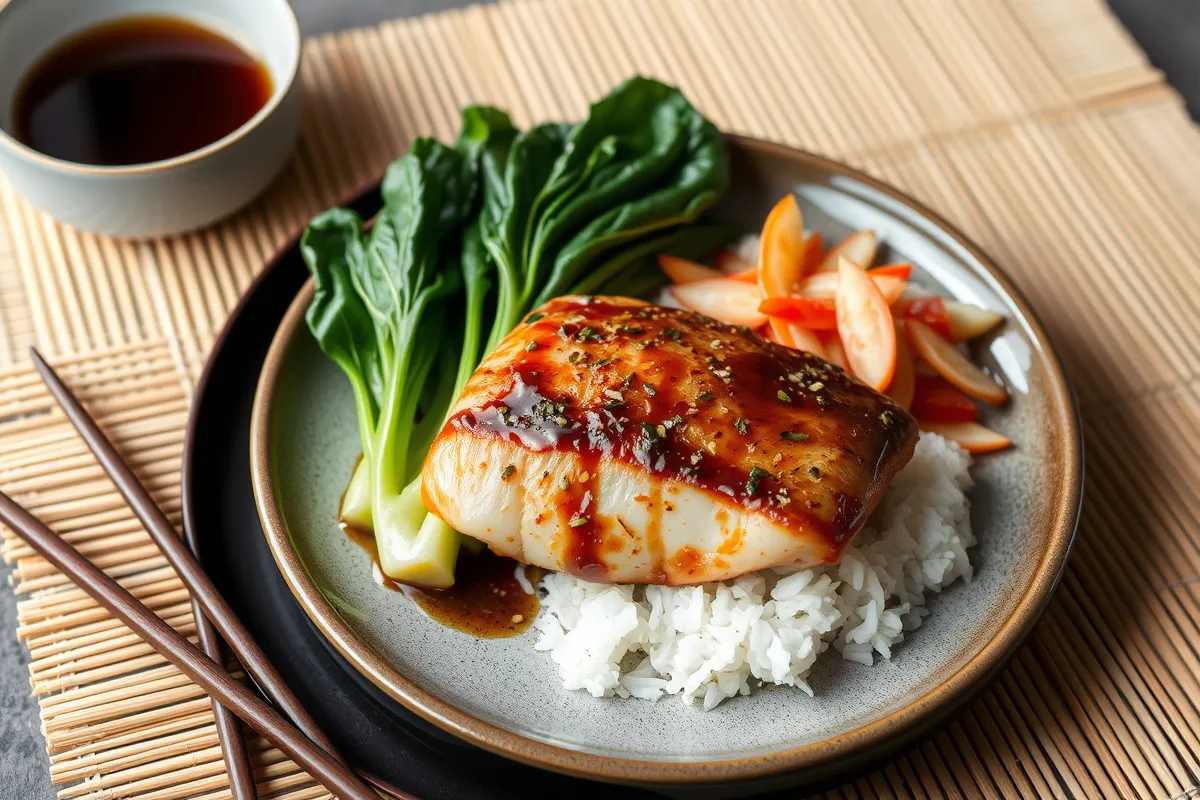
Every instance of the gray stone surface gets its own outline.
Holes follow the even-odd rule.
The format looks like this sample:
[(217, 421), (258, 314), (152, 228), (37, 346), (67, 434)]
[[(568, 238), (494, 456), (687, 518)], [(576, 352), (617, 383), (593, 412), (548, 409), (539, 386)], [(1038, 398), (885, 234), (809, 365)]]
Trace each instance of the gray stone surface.
[(49, 765), (40, 728), (36, 703), (30, 694), (27, 650), (15, 640), (14, 630), (16, 614), (15, 599), (6, 583), (0, 590), (0, 797), (13, 799), (48, 800), (54, 797), (48, 774)]
[[(0, 797), (4, 800), (54, 800), (56, 795), (48, 779), (48, 763), (39, 724), (36, 704), (29, 694), (28, 657), (25, 649), (14, 641), (15, 600), (7, 585), (0, 587)], [(1156, 65), (1165, 72), (1169, 81), (1184, 95), (1193, 117), (1200, 117), (1200, 3), (1195, 0), (1110, 0), (1112, 7)], [(305, 34), (310, 35), (468, 4), (462, 0), (293, 0)]]
[(1193, 120), (1200, 120), (1200, 2), (1196, 0), (1108, 0), (1110, 6), (1156, 67), (1162, 70), (1170, 84), (1182, 94)]

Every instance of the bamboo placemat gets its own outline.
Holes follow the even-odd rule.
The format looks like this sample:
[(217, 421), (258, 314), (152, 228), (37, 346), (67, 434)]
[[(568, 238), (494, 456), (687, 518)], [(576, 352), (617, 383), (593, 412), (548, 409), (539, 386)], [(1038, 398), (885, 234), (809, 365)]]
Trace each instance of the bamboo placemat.
[[(186, 593), (44, 391), (24, 356), (30, 343), (49, 353), (178, 521), (180, 452), (189, 396), (217, 329), (269, 254), (310, 215), (372, 179), (419, 133), (452, 138), (461, 104), (489, 101), (510, 109), (518, 123), (581, 116), (588, 102), (634, 71), (676, 82), (723, 128), (786, 142), (843, 159), (914, 194), (952, 219), (998, 259), (1038, 309), (1067, 364), (1081, 403), (1087, 440), (1087, 499), (1073, 559), (1046, 617), (999, 680), (952, 722), (889, 765), (827, 794), (831, 797), (1200, 797), (1200, 330), (1200, 137), (1177, 99), (1099, 0), (619, 0), (530, 0), (400, 22), (308, 41), (303, 74), (307, 102), (302, 139), (290, 166), (269, 194), (240, 215), (208, 231), (151, 243), (124, 243), (64, 228), (29, 207), (0, 180), (0, 484), (188, 635), (195, 633)], [(53, 775), (63, 797), (228, 798), (208, 700), (197, 689), (5, 530), (2, 551), (21, 597), (18, 634), (29, 648)], [(326, 796), (281, 753), (260, 742), (252, 748), (263, 790), (289, 800)]]

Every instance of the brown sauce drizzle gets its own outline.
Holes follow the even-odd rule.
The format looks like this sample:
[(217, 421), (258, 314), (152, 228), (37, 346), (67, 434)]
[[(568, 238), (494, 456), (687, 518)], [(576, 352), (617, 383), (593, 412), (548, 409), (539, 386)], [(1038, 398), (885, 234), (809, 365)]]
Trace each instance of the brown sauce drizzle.
[[(412, 600), (431, 618), (444, 625), (481, 638), (501, 638), (519, 635), (530, 627), (540, 608), (536, 594), (527, 594), (516, 579), (514, 573), (519, 562), (497, 555), (486, 548), (475, 555), (461, 550), (457, 562), (454, 587), (443, 590), (425, 590), (399, 583), (385, 576), (380, 568), (375, 536), (371, 533), (339, 522), (347, 537), (370, 555), (372, 562), (372, 573), (377, 583), (385, 588), (402, 594)], [(536, 578), (531, 574), (531, 582), (536, 583)]]
[(594, 452), (583, 453), (583, 469), (577, 481), (570, 481), (560, 492), (560, 498), (555, 505), (562, 522), (571, 532), (571, 537), (567, 544), (566, 555), (567, 572), (585, 579), (600, 582), (606, 580), (608, 569), (602, 557), (604, 546), (604, 531), (594, 509), (599, 493), (597, 476), (601, 461)]
[(662, 533), (663, 505), (662, 488), (661, 483), (653, 483), (650, 487), (650, 492), (646, 499), (648, 520), (645, 532), (645, 540), (651, 551), (654, 566), (652, 577), (654, 583), (664, 584), (668, 583), (668, 576), (664, 567), (666, 554)]

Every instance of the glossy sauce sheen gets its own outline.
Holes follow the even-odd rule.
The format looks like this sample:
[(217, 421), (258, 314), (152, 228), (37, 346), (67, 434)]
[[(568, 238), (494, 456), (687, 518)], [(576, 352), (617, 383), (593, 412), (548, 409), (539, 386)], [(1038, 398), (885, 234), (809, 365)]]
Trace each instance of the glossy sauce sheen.
[(374, 534), (342, 524), (342, 529), (351, 540), (370, 554), (373, 564), (373, 574), (378, 585), (402, 593), (417, 603), (428, 616), (442, 624), (481, 638), (500, 638), (518, 635), (530, 627), (539, 610), (537, 596), (526, 594), (513, 575), (518, 562), (484, 550), (476, 555), (460, 552), (456, 568), (454, 586), (445, 590), (424, 590), (398, 583), (384, 576), (380, 568)]
[(152, 162), (179, 156), (215, 142), (242, 126), (266, 104), (274, 89), (268, 69), (234, 43), (205, 28), (177, 18), (139, 16), (97, 25), (52, 48), (25, 76), (17, 92), (13, 110), (17, 139), (39, 152), (71, 162), (102, 166), (120, 166)]
[[(505, 350), (499, 366), (486, 362), (471, 380), (478, 385), (506, 387), (484, 403), (473, 402), (452, 416), (440, 436), (462, 431), (476, 436), (505, 438), (533, 451), (570, 450), (582, 466), (574, 478), (546, 487), (568, 536), (563, 567), (573, 574), (595, 581), (606, 580), (605, 544), (612, 522), (591, 513), (597, 497), (597, 476), (605, 458), (623, 461), (666, 481), (683, 482), (821, 540), (828, 560), (835, 560), (867, 518), (895, 471), (908, 459), (917, 433), (912, 417), (833, 366), (809, 354), (770, 344), (751, 332), (685, 311), (593, 298), (559, 298), (528, 317), (513, 335), (528, 343)], [(643, 499), (650, 513), (645, 535), (651, 546), (670, 503), (659, 488)], [(702, 554), (686, 547), (664, 556), (682, 573)], [(652, 579), (666, 582), (660, 564)], [(470, 382), (463, 399), (473, 400)]]

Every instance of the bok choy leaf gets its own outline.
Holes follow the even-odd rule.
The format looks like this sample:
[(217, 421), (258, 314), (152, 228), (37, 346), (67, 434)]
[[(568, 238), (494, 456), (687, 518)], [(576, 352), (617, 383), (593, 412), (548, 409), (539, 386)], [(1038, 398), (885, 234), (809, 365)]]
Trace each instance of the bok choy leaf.
[[(420, 415), (441, 415), (451, 392), (421, 408), (423, 389), (438, 360), (439, 346), (429, 344), (442, 341), (447, 299), (461, 292), (462, 277), (457, 264), (459, 238), (474, 204), (476, 184), (473, 164), (457, 151), (427, 138), (414, 142), (411, 152), (390, 166), (382, 186), (384, 205), (368, 235), (363, 234), (361, 222), (352, 212), (333, 210), (316, 218), (302, 239), (302, 252), (314, 278), (314, 297), (307, 320), (321, 348), (345, 371), (353, 387), (364, 456), (353, 484), (353, 524), (371, 523), (384, 572), (427, 586), (451, 585), (458, 544), (456, 534), (411, 535), (425, 515), (419, 492), (407, 491), (424, 458), (424, 450), (412, 452), (409, 446)], [(369, 516), (361, 503), (369, 497)]]

